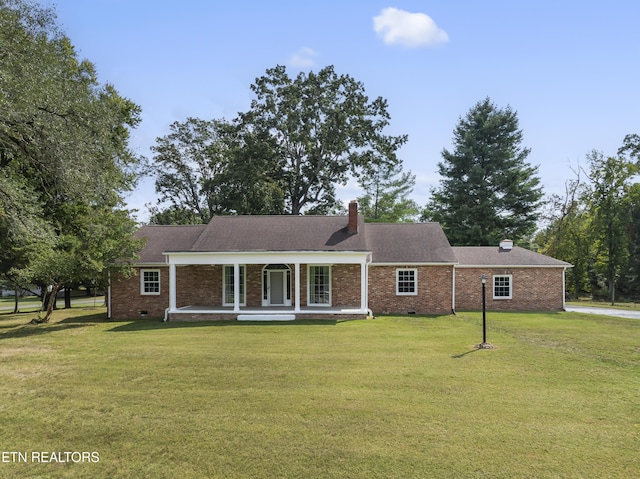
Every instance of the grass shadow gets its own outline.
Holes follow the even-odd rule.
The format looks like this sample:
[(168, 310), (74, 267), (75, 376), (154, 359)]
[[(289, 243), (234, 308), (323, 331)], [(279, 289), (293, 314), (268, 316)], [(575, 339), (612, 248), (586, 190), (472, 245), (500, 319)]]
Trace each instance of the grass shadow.
[(83, 324), (65, 324), (55, 323), (53, 324), (38, 324), (34, 325), (30, 324), (26, 324), (21, 326), (15, 326), (12, 330), (0, 333), (0, 340), (5, 339), (22, 338), (45, 335), (55, 332), (85, 327)]
[[(111, 322), (107, 317), (106, 312), (100, 312), (100, 313), (78, 316), (74, 316), (66, 318), (57, 322), (56, 324), (72, 324), (95, 323), (106, 323)], [(85, 310), (92, 309), (94, 308), (85, 308)]]
[(458, 359), (462, 358), (467, 355), (475, 352), (480, 350), (479, 348), (475, 347), (473, 349), (460, 354), (451, 356), (451, 358), (456, 359)]
[(247, 321), (227, 320), (205, 321), (172, 321), (166, 322), (156, 319), (138, 319), (127, 323), (121, 324), (107, 331), (114, 332), (124, 332), (154, 330), (167, 330), (179, 328), (220, 327), (263, 327), (268, 326), (275, 327), (310, 326), (310, 325), (335, 326), (340, 322), (344, 322), (349, 320), (318, 320), (306, 319), (290, 321)]

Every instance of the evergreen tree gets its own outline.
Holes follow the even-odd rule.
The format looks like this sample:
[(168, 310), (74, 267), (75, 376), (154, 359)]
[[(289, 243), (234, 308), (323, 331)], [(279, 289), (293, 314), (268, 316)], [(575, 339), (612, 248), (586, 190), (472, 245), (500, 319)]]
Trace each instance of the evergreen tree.
[(432, 190), (432, 197), (423, 214), (423, 219), (440, 222), (451, 243), (455, 245), (493, 245), (506, 238), (518, 241), (534, 233), (542, 196), (537, 169), (525, 161), (531, 150), (521, 146), (523, 134), (519, 127), (517, 115), (510, 107), (501, 110), (487, 98), (477, 104), (460, 120), (454, 131), (454, 151), (442, 150), (443, 161), (438, 164), (438, 170), (442, 178), (439, 188)]
[(419, 216), (419, 208), (416, 202), (407, 197), (412, 193), (415, 183), (415, 176), (410, 172), (403, 172), (402, 167), (399, 163), (397, 166), (391, 165), (381, 165), (359, 179), (359, 185), (365, 190), (365, 195), (358, 198), (360, 210), (368, 222), (413, 222)]

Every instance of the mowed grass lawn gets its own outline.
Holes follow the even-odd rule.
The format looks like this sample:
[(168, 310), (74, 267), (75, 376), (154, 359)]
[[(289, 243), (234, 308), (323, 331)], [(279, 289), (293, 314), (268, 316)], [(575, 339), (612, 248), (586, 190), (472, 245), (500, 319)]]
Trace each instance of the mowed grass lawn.
[[(78, 309), (56, 312), (52, 323), (38, 326), (24, 325), (33, 315), (0, 315), (0, 477), (186, 478), (640, 478), (640, 321), (574, 314), (488, 314), (488, 338), (495, 350), (474, 350), (474, 344), (481, 341), (481, 314), (469, 313), (443, 317), (385, 317), (363, 321), (307, 321), (288, 323), (162, 323), (158, 321), (109, 322), (102, 309)], [(82, 452), (95, 452), (90, 461), (74, 462)]]

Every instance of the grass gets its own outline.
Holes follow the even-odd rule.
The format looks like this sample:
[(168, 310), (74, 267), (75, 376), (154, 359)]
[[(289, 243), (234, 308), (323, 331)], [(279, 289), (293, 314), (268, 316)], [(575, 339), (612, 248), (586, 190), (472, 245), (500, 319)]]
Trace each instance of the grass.
[[(640, 456), (636, 453), (640, 438), (640, 321), (568, 313), (548, 314), (488, 313), (488, 339), (497, 348), (477, 351), (472, 345), (481, 341), (480, 313), (466, 313), (444, 317), (388, 317), (363, 321), (298, 321), (291, 323), (163, 323), (156, 321), (106, 322), (103, 309), (56, 311), (52, 324), (26, 327), (29, 315), (0, 315), (0, 451), (28, 452), (28, 462), (0, 461), (0, 477), (315, 478), (624, 478), (640, 476)], [(100, 462), (60, 463), (30, 461), (33, 451), (98, 452)]]
[(636, 310), (640, 308), (640, 304), (635, 302), (617, 302), (612, 306), (610, 302), (604, 301), (596, 301), (589, 299), (581, 299), (577, 300), (567, 301), (566, 305), (577, 306), (587, 306), (592, 307), (611, 308), (615, 309)]

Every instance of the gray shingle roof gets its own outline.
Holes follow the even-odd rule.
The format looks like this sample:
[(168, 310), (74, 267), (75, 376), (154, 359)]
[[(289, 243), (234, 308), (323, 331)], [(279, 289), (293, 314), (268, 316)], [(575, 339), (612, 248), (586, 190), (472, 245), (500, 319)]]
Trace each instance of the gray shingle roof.
[(170, 226), (143, 226), (135, 236), (146, 238), (147, 242), (140, 255), (140, 263), (165, 263), (165, 252), (192, 252), (329, 251), (372, 251), (372, 263), (428, 263), (459, 264), (463, 266), (541, 266), (564, 267), (570, 264), (516, 246), (510, 251), (501, 250), (497, 247), (451, 247), (439, 223), (393, 224), (365, 223), (362, 217), (358, 216), (358, 234), (349, 234), (347, 230), (348, 216), (228, 216), (213, 218), (208, 225)]
[(445, 263), (452, 264), (458, 262), (442, 229), (438, 223), (411, 223), (391, 224), (369, 223), (365, 225), (367, 241), (369, 248), (372, 252), (372, 263)]
[(136, 233), (136, 237), (146, 239), (146, 244), (140, 253), (140, 263), (165, 263), (166, 259), (162, 253), (166, 251), (170, 251), (182, 248), (190, 248), (204, 230), (207, 225), (169, 226), (148, 225), (140, 228)]
[(571, 264), (519, 247), (515, 246), (510, 250), (503, 250), (496, 246), (467, 246), (465, 247), (453, 247), (453, 251), (459, 262), (459, 266), (535, 266), (558, 267), (567, 267)]
[[(248, 252), (246, 251), (367, 251), (364, 234), (349, 234), (346, 227), (349, 219), (345, 216), (222, 216), (213, 218), (189, 251)], [(362, 233), (364, 225), (363, 217), (358, 217), (358, 230)]]

